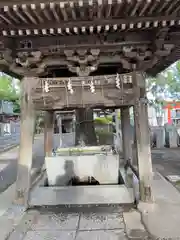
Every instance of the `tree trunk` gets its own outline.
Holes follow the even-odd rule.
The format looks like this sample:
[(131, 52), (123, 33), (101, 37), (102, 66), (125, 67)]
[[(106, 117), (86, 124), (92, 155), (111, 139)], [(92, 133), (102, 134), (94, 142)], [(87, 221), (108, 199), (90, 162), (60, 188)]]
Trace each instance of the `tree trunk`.
[(96, 133), (95, 132), (93, 114), (93, 110), (91, 109), (77, 109), (76, 112), (76, 145), (79, 145), (83, 143), (86, 145), (90, 145), (93, 146), (97, 145)]

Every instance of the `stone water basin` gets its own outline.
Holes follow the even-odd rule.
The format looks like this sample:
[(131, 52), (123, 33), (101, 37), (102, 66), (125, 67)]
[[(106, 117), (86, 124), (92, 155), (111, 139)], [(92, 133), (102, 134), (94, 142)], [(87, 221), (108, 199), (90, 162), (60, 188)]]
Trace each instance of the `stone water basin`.
[(45, 158), (45, 162), (46, 166), (48, 181), (49, 185), (54, 186), (66, 186), (73, 177), (77, 176), (81, 179), (86, 179), (90, 176), (95, 178), (100, 184), (118, 184), (119, 160), (118, 156), (111, 153), (111, 147), (107, 146), (96, 146), (94, 147), (68, 148), (57, 149), (56, 156), (48, 157)]

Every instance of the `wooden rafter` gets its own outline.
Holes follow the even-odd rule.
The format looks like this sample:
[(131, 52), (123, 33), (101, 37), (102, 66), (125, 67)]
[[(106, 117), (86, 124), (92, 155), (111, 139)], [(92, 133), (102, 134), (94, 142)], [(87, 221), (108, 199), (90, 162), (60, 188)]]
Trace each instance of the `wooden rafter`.
[(138, 9), (141, 4), (141, 0), (137, 0), (137, 3), (136, 1), (135, 5), (132, 10), (130, 14), (130, 16), (134, 16), (136, 13)]
[(152, 0), (147, 0), (147, 1), (144, 5), (140, 12), (139, 11), (139, 16), (143, 16), (146, 11), (149, 7), (152, 2)]
[(13, 25), (12, 20), (8, 19), (7, 17), (2, 14), (0, 14), (0, 18), (4, 20), (5, 22), (6, 23), (10, 25)]
[(41, 2), (40, 7), (46, 19), (47, 20), (51, 21), (52, 20), (49, 12), (47, 8), (47, 5), (43, 3), (42, 4)]
[(16, 16), (18, 16), (21, 20), (22, 21), (27, 24), (29, 24), (28, 20), (24, 17), (20, 8), (16, 5), (14, 5), (13, 8), (13, 10)]
[(103, 18), (109, 18), (120, 17), (124, 16), (125, 19), (129, 17), (129, 15), (133, 17), (136, 16), (149, 16), (156, 17), (158, 12), (161, 16), (168, 15), (175, 12), (176, 15), (179, 0), (173, 0), (172, 4), (169, 0), (108, 0), (104, 1), (100, 0), (81, 0), (59, 1), (55, 1), (49, 2), (45, 0), (40, 2), (35, 2), (32, 0), (31, 2), (25, 1), (22, 3), (16, 1), (17, 4), (7, 4), (3, 6), (4, 10), (4, 19), (13, 20), (13, 23), (31, 23), (35, 24), (37, 18), (40, 23), (48, 21), (55, 20), (56, 22), (65, 21), (69, 21), (76, 20), (77, 16), (81, 16), (77, 19), (82, 21), (84, 20), (86, 21), (90, 19), (93, 20), (93, 16), (98, 18), (99, 20), (103, 20)]
[(62, 2), (61, 4), (60, 2), (59, 8), (60, 6), (60, 10), (62, 14), (63, 18), (64, 21), (68, 21), (68, 15), (66, 11), (65, 5), (66, 4)]
[(40, 13), (37, 8), (35, 4), (31, 4), (31, 6), (30, 6), (32, 11), (36, 17), (39, 21), (41, 23), (45, 22), (44, 21), (43, 18), (42, 18)]
[(76, 18), (76, 13), (74, 9), (74, 2), (72, 1), (70, 1), (69, 4), (71, 11), (72, 19), (75, 20), (76, 20), (77, 16)]
[(115, 8), (114, 12), (114, 16), (117, 17), (123, 5), (123, 0), (118, 0), (116, 5), (115, 6), (115, 7), (114, 10)]
[(10, 10), (8, 6), (4, 6), (4, 13), (6, 13), (8, 19), (9, 18), (12, 22), (13, 20), (15, 24), (16, 24), (20, 23), (19, 19), (18, 19), (15, 17), (14, 16), (11, 8)]
[(108, 0), (108, 3), (106, 9), (107, 7), (106, 14), (106, 18), (109, 18), (111, 16), (112, 6), (112, 0)]
[(81, 0), (78, 2), (79, 8), (78, 7), (79, 11), (80, 14), (82, 20), (83, 18), (84, 20), (85, 14), (83, 6), (84, 5), (83, 0)]
[(22, 8), (27, 17), (29, 18), (32, 23), (37, 24), (37, 22), (35, 18), (33, 16), (30, 11), (29, 6), (28, 7), (25, 3), (23, 6), (22, 4)]
[(158, 9), (158, 13), (161, 13), (171, 2), (171, 0), (168, 0), (164, 1), (164, 2)]
[(180, 4), (180, 1), (178, 0), (172, 0), (169, 5), (165, 12), (167, 15), (171, 13), (171, 10), (172, 12), (174, 8), (179, 1)]
[(60, 18), (56, 10), (56, 6), (54, 2), (51, 2), (50, 4), (50, 8), (54, 16), (54, 17), (58, 23), (60, 20)]
[(149, 11), (149, 14), (153, 14), (153, 13), (157, 8), (158, 10), (158, 6), (160, 2), (157, 0), (154, 2), (153, 3), (148, 11)]
[(103, 2), (103, 0), (98, 0), (98, 5), (97, 9), (98, 7), (97, 12), (97, 17), (100, 19), (102, 16)]

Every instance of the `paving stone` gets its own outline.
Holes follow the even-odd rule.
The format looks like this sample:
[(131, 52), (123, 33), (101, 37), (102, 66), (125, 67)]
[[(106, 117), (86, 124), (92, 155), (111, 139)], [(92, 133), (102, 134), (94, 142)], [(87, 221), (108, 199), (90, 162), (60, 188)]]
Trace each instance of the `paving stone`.
[(26, 210), (26, 207), (14, 204), (9, 208), (8, 208), (6, 212), (4, 213), (3, 217), (5, 217), (9, 219), (12, 219), (17, 221), (21, 219), (24, 214)]
[(51, 213), (47, 214), (43, 214), (38, 216), (33, 224), (33, 230), (76, 230), (78, 225), (79, 218), (79, 214), (77, 213), (68, 213), (70, 214), (62, 213), (57, 213), (59, 214), (54, 213)]
[(110, 229), (115, 229), (124, 228), (123, 217), (122, 219), (122, 214), (118, 213), (111, 213), (113, 214), (107, 213), (88, 213), (90, 214), (85, 213), (87, 214), (82, 214), (80, 220), (79, 229), (82, 230), (101, 229), (105, 229), (103, 230)]
[(27, 232), (27, 231), (32, 229), (33, 223), (36, 218), (39, 214), (40, 213), (36, 211), (32, 211), (32, 210), (27, 213), (29, 214), (25, 214), (23, 218), (22, 218), (20, 223), (16, 226), (8, 239), (9, 240), (23, 240), (25, 235)]
[[(75, 238), (75, 233), (77, 232), (69, 231), (52, 231), (48, 230), (50, 231), (31, 231), (27, 232), (26, 236), (25, 236), (24, 240), (74, 240)], [(17, 240), (19, 240), (18, 238)]]
[(50, 210), (45, 208), (44, 211), (34, 210), (29, 210), (25, 215), (20, 223), (12, 233), (8, 240), (62, 240), (92, 240), (125, 240), (127, 239), (124, 231), (123, 212), (122, 208), (116, 206), (114, 207), (97, 207), (79, 208), (72, 212), (66, 212), (66, 209), (64, 209), (64, 213), (61, 209), (55, 208)]
[(77, 240), (86, 240), (84, 239), (89, 240), (127, 240), (127, 239), (123, 230), (100, 230), (98, 231), (80, 231), (77, 236), (76, 239)]
[(141, 222), (141, 216), (139, 212), (135, 211), (132, 211), (128, 212), (124, 212), (123, 214), (125, 225), (126, 232), (129, 239), (140, 240), (142, 239), (145, 240), (149, 237), (148, 236), (147, 232), (144, 227), (142, 223)]

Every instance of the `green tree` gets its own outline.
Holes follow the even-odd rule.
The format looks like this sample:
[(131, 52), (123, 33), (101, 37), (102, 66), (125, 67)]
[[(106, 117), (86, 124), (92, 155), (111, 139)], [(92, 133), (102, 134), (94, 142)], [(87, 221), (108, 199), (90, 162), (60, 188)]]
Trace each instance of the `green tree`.
[(149, 103), (157, 108), (157, 110), (163, 106), (166, 99), (170, 99), (173, 101), (179, 101), (180, 99), (180, 61), (177, 62), (173, 64), (155, 77), (148, 77), (147, 80), (147, 91), (149, 98)]
[(147, 93), (149, 101), (149, 105), (153, 106), (156, 111), (156, 112), (157, 122), (159, 117), (161, 118), (163, 113), (163, 107), (167, 99), (173, 101), (179, 101), (180, 99), (180, 61), (177, 61), (177, 62), (173, 64), (155, 77), (148, 77), (147, 80)]
[(153, 78), (151, 77), (147, 78), (147, 92), (148, 92), (152, 94), (156, 103), (162, 102), (165, 98), (169, 98), (176, 101), (179, 100), (180, 100), (180, 61), (177, 61), (177, 62), (173, 64), (162, 72), (157, 75), (157, 76)]
[(16, 84), (14, 84), (15, 80), (9, 76), (2, 74), (0, 77), (0, 100), (4, 100), (13, 102), (14, 108), (13, 110), (15, 114), (20, 112), (20, 104), (19, 100), (20, 92), (20, 86), (18, 81), (17, 79)]
[(13, 79), (10, 77), (5, 75), (1, 75), (3, 76), (0, 76), (0, 99), (3, 100), (11, 101), (15, 101), (19, 99), (19, 94), (17, 90), (15, 88), (13, 84)]

